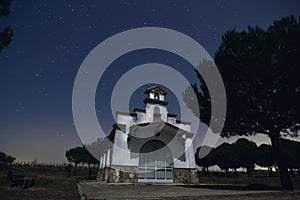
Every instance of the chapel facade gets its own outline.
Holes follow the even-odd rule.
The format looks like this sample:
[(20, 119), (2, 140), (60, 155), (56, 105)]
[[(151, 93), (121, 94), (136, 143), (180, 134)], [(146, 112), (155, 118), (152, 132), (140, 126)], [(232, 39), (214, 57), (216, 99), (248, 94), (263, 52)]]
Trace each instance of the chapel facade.
[(113, 183), (132, 183), (145, 182), (168, 183), (198, 183), (198, 179), (195, 161), (193, 143), (191, 129), (191, 123), (176, 119), (177, 115), (168, 112), (166, 98), (167, 92), (161, 87), (156, 85), (147, 89), (144, 93), (148, 95), (144, 100), (145, 108), (135, 108), (132, 113), (122, 112), (116, 112), (116, 121), (111, 132), (107, 137), (112, 142), (105, 149), (100, 159), (100, 167), (98, 175), (98, 180)]

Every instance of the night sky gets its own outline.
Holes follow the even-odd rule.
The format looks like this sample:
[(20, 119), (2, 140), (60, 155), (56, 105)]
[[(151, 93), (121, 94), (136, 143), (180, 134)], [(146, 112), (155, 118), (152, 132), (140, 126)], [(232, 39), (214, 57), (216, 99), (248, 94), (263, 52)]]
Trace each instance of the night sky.
[[(13, 0), (9, 16), (0, 18), (0, 29), (9, 26), (15, 31), (12, 43), (0, 53), (0, 89), (1, 93), (0, 104), (0, 151), (16, 156), (18, 160), (31, 161), (36, 159), (40, 162), (65, 162), (64, 154), (67, 149), (81, 144), (73, 122), (72, 111), (72, 91), (76, 74), (81, 64), (90, 51), (101, 42), (111, 36), (129, 29), (141, 27), (163, 27), (173, 29), (188, 35), (200, 43), (213, 58), (220, 44), (221, 36), (229, 29), (245, 30), (249, 25), (253, 26), (258, 25), (264, 28), (268, 27), (273, 21), (292, 14), (298, 17), (300, 12), (300, 4), (298, 0), (290, 1), (235, 1), (231, 0), (215, 1), (84, 1)], [(150, 62), (156, 62), (171, 66), (183, 74), (193, 83), (198, 81), (191, 66), (183, 60), (173, 55), (157, 50), (141, 50), (122, 56), (111, 65), (99, 82), (96, 98), (96, 109), (101, 123), (106, 131), (110, 131), (113, 120), (109, 105), (111, 93), (115, 83), (125, 72), (137, 65)], [(130, 108), (143, 107), (144, 91), (149, 85), (144, 85), (135, 92), (131, 99)], [(178, 104), (170, 90), (167, 98), (170, 103), (169, 112), (174, 113), (179, 113)]]

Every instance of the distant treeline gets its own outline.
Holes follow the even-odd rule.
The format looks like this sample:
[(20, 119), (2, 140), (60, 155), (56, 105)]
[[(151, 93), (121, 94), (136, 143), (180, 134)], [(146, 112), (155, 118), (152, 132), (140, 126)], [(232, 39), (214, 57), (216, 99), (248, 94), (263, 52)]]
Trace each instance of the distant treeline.
[[(93, 167), (98, 166), (99, 166), (99, 161), (89, 152), (85, 146), (77, 146), (79, 147), (72, 148), (66, 151), (65, 155), (68, 161), (71, 163), (74, 163), (74, 168), (73, 175), (76, 176), (77, 168), (78, 165), (87, 165), (89, 169), (89, 173), (88, 178), (91, 178), (92, 170)], [(72, 175), (71, 174), (71, 170), (73, 169), (73, 166), (70, 164), (67, 167), (66, 165), (66, 169), (68, 172), (68, 176)]]
[[(195, 157), (197, 165), (202, 168), (203, 174), (207, 176), (209, 175), (209, 167), (217, 165), (220, 169), (225, 170), (227, 176), (230, 176), (230, 171), (232, 170), (235, 176), (238, 176), (237, 169), (242, 168), (246, 169), (247, 176), (252, 176), (252, 172), (254, 169), (255, 164), (262, 167), (267, 167), (269, 174), (269, 176), (273, 176), (273, 172), (272, 169), (273, 167), (277, 168), (275, 156), (273, 151), (271, 145), (266, 144), (262, 144), (258, 147), (255, 142), (248, 140), (244, 138), (240, 138), (234, 144), (224, 143), (219, 146), (215, 148), (204, 146), (199, 147), (196, 152)], [(296, 171), (300, 174), (300, 161), (299, 157), (300, 147), (300, 142), (298, 142), (286, 139), (280, 139), (284, 153), (285, 161), (291, 174), (292, 174)]]

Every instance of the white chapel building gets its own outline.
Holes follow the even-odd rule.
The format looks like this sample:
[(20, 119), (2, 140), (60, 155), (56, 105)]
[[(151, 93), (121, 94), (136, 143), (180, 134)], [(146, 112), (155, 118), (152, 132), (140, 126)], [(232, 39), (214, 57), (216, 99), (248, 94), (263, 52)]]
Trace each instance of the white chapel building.
[(167, 93), (164, 89), (157, 85), (149, 88), (144, 93), (148, 95), (144, 100), (145, 108), (135, 108), (132, 113), (120, 112), (116, 112), (116, 121), (111, 132), (107, 137), (110, 142), (105, 148), (100, 160), (100, 168), (98, 176), (98, 180), (113, 183), (157, 182), (160, 183), (166, 182), (175, 183), (197, 183), (198, 179), (195, 161), (193, 143), (192, 141), (193, 133), (191, 133), (191, 123), (176, 119), (177, 115), (168, 113), (166, 97)]

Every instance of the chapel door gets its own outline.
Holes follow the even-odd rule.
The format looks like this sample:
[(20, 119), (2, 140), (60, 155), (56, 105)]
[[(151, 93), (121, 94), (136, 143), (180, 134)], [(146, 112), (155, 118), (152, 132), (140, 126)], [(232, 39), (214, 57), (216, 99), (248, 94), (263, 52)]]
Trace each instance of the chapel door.
[(157, 140), (153, 140), (148, 142), (143, 145), (140, 151), (139, 164), (139, 172), (138, 181), (141, 182), (173, 182), (173, 159), (170, 151), (168, 147), (164, 148), (163, 147), (167, 146), (162, 142)]

